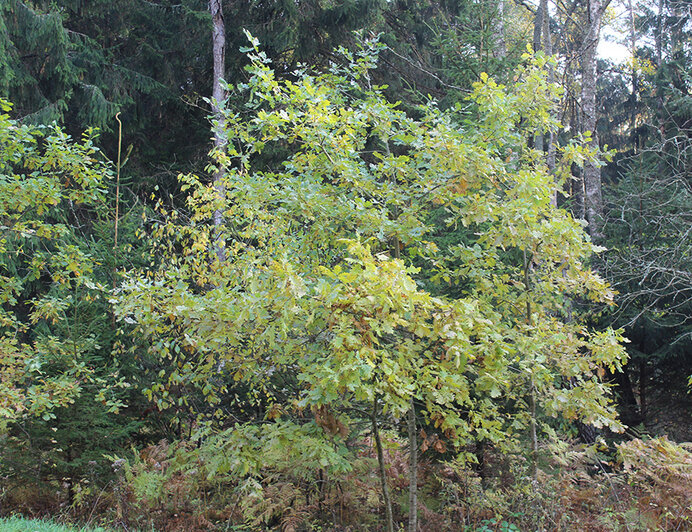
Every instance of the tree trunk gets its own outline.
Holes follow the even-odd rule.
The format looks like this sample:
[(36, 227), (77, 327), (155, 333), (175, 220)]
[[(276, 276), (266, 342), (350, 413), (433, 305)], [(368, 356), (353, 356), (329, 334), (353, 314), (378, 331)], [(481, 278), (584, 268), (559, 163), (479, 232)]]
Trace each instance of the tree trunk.
[[(597, 60), (596, 56), (600, 35), (602, 15), (610, 0), (589, 0), (588, 4), (585, 36), (581, 48), (581, 65), (582, 81), (581, 94), (582, 120), (581, 129), (582, 133), (592, 132), (589, 147), (598, 148), (596, 100)], [(588, 229), (592, 239), (597, 240), (602, 238), (603, 210), (601, 174), (600, 166), (592, 162), (587, 162), (584, 166), (583, 172), (584, 184), (584, 197), (585, 217), (588, 223)]]
[(385, 507), (386, 519), (386, 528), (387, 532), (394, 532), (394, 528), (393, 515), (390, 495), (386, 477), (386, 473), (383, 450), (377, 423), (377, 398), (376, 396), (373, 403), (372, 422), (372, 430), (376, 448), (381, 483), (383, 502)]
[(623, 423), (629, 426), (637, 425), (642, 421), (640, 411), (630, 378), (627, 365), (619, 372), (616, 371), (613, 375), (613, 379), (616, 385), (617, 395), (619, 399), (621, 410), (621, 419)]
[(477, 462), (476, 466), (474, 468), (480, 478), (481, 482), (481, 485), (485, 490), (488, 486), (488, 474), (486, 466), (486, 460), (485, 451), (486, 445), (484, 440), (476, 440), (474, 454), (476, 458)]
[[(548, 57), (553, 55), (552, 44), (552, 37), (550, 31), (550, 14), (547, 5), (547, 0), (541, 0), (544, 5), (543, 25), (544, 47), (545, 53)], [(556, 155), (555, 132), (551, 130), (548, 135), (547, 144), (547, 148), (546, 163), (550, 174), (554, 176), (556, 165)], [(548, 67), (548, 83), (555, 83), (555, 70), (553, 64)], [(557, 199), (557, 189), (553, 191), (551, 198), (551, 204), (556, 208), (558, 204)]]
[(530, 385), (531, 387), (529, 398), (530, 416), (530, 427), (531, 449), (531, 472), (533, 480), (537, 480), (538, 476), (538, 449), (537, 426), (537, 418), (535, 396), (535, 388), (533, 379), (532, 377)]
[(630, 34), (630, 42), (632, 58), (631, 80), (632, 84), (630, 98), (631, 120), (633, 151), (636, 156), (638, 150), (638, 135), (637, 126), (638, 104), (638, 79), (636, 63), (634, 59), (636, 55), (636, 38), (635, 17), (632, 0), (629, 0)]
[[(547, 0), (541, 0), (537, 7), (534, 20), (533, 37), (532, 45), (535, 53), (540, 52), (543, 48), (543, 40), (542, 36), (543, 32), (544, 21), (547, 9)], [(542, 131), (533, 137), (533, 148), (542, 152), (544, 149), (544, 135)]]
[[(570, 208), (573, 217), (580, 220), (584, 220), (583, 177), (582, 169), (578, 164), (573, 163), (570, 168), (571, 179), (567, 180), (564, 186), (564, 192), (565, 200), (571, 203)], [(579, 105), (577, 100), (570, 96), (567, 100), (567, 104), (569, 120), (569, 131), (578, 132), (580, 127)], [(565, 79), (573, 79), (578, 76), (577, 70), (572, 64), (568, 64), (565, 75)]]
[(507, 54), (507, 50), (505, 34), (504, 14), (505, 10), (504, 0), (497, 0), (497, 8), (494, 21), (495, 45), (493, 51), (493, 56), (496, 58), (501, 59), (505, 58)]
[(656, 66), (660, 68), (662, 65), (662, 44), (663, 22), (664, 0), (658, 0), (658, 6), (657, 23), (655, 35), (655, 46)]
[[(227, 143), (224, 135), (225, 123), (220, 107), (226, 98), (226, 93), (221, 83), (225, 76), (225, 26), (222, 8), (222, 0), (209, 0), (209, 5), (212, 21), (213, 82), (212, 87), (212, 108), (214, 123), (214, 145), (216, 150), (222, 151)], [(223, 215), (221, 209), (215, 209), (213, 216), (213, 224), (217, 228), (216, 237), (216, 252), (220, 261), (225, 260), (225, 251), (220, 241), (220, 227), (223, 223)], [(218, 169), (213, 178), (216, 191), (219, 199), (223, 199), (225, 195), (225, 187), (223, 183), (224, 173), (222, 169)]]
[[(531, 464), (531, 471), (533, 479), (537, 481), (538, 471), (538, 448), (537, 425), (536, 396), (536, 388), (533, 373), (530, 378), (529, 398), (530, 420), (529, 428), (531, 443), (531, 450), (530, 454)], [(531, 291), (530, 264), (525, 248), (523, 251), (523, 268), (525, 289), (527, 297), (526, 300), (526, 318), (527, 324), (531, 327), (533, 326), (532, 319), (532, 310), (530, 294)]]
[(545, 13), (545, 9), (547, 4), (546, 0), (541, 0), (539, 4), (536, 9), (536, 12), (534, 20), (533, 37), (532, 44), (534, 52), (537, 52), (543, 49), (543, 41), (542, 37), (543, 29), (543, 22)]
[(410, 455), (409, 466), (409, 521), (408, 532), (417, 532), (418, 528), (417, 517), (417, 492), (418, 476), (417, 453), (418, 452), (416, 426), (416, 417), (414, 400), (411, 398), (408, 416), (408, 430)]
[[(418, 483), (417, 458), (418, 445), (417, 447), (416, 419), (414, 398), (411, 396), (408, 417), (408, 430), (410, 454), (409, 465), (409, 524), (408, 528), (409, 532), (417, 532), (417, 487)], [(395, 235), (393, 245), (392, 256), (397, 260), (401, 260), (401, 243), (399, 237)], [(388, 140), (385, 144), (387, 154), (389, 155), (390, 151)], [(395, 215), (398, 219), (398, 211), (395, 211)]]
[(646, 420), (647, 408), (647, 404), (646, 387), (648, 376), (647, 367), (647, 363), (646, 359), (641, 359), (639, 366), (639, 388), (640, 410), (641, 415), (643, 424)]

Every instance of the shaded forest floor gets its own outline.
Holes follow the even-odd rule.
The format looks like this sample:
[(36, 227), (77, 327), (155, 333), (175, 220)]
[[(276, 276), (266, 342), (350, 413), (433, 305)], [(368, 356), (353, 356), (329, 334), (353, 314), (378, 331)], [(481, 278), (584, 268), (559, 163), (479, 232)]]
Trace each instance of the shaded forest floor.
[[(631, 431), (642, 436), (620, 446), (620, 458), (613, 449), (601, 449), (594, 455), (575, 442), (562, 451), (562, 461), (546, 458), (536, 483), (526, 475), (526, 463), (518, 456), (508, 457), (487, 448), (484, 468), (471, 464), (445, 463), (434, 440), (421, 455), (419, 482), (420, 528), (422, 532), (539, 530), (594, 531), (692, 530), (692, 445), (680, 446), (673, 442), (692, 442), (692, 397), (687, 390), (686, 370), (671, 367), (654, 375), (647, 389), (647, 422)], [(18, 498), (3, 497), (3, 511), (55, 518), (61, 521), (100, 523), (107, 530), (140, 530), (155, 530), (161, 532), (200, 532), (208, 530), (275, 530), (293, 532), (316, 530), (339, 532), (383, 531), (376, 463), (369, 441), (360, 441), (361, 453), (353, 473), (341, 478), (309, 479), (292, 470), (276, 471), (260, 480), (262, 498), (238, 499), (239, 483), (232, 480), (211, 484), (191, 470), (170, 473), (178, 445), (162, 442), (142, 451), (138, 469), (116, 489), (114, 482), (94, 497), (87, 496), (76, 506), (66, 505), (64, 486), (26, 483), (14, 491)], [(406, 447), (392, 431), (386, 456), (397, 521), (405, 524), (407, 512), (408, 456)], [(0, 522), (0, 530), (62, 531), (69, 529), (48, 523), (29, 523), (17, 520)]]
[(665, 381), (650, 388), (649, 395), (649, 404), (645, 425), (647, 432), (655, 436), (666, 435), (672, 440), (678, 442), (692, 442), (692, 394), (688, 392), (685, 383), (687, 378), (684, 372), (678, 371), (674, 373), (670, 372), (665, 375)]

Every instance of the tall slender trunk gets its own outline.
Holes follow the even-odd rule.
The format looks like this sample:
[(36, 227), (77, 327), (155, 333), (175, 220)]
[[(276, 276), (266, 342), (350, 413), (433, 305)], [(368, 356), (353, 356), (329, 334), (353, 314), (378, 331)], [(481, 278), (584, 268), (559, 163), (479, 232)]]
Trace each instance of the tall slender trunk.
[(417, 532), (418, 528), (417, 499), (418, 467), (417, 461), (418, 445), (417, 447), (416, 417), (414, 400), (411, 398), (408, 416), (408, 429), (410, 456), (409, 463), (409, 521), (408, 532)]
[(535, 384), (532, 376), (530, 383), (529, 407), (530, 411), (530, 427), (531, 449), (531, 475), (534, 480), (538, 480), (538, 448), (537, 425), (537, 419), (535, 395)]
[(485, 490), (488, 486), (488, 477), (486, 457), (486, 442), (482, 438), (475, 441), (475, 448), (474, 453), (477, 462), (475, 468), (476, 471), (481, 481), (481, 485)]
[(543, 41), (542, 37), (543, 29), (543, 22), (546, 9), (547, 2), (545, 0), (541, 0), (536, 8), (536, 12), (534, 20), (533, 36), (532, 45), (535, 53), (543, 49)]
[[(417, 497), (418, 478), (417, 463), (417, 454), (418, 450), (416, 428), (416, 418), (414, 398), (411, 396), (408, 417), (408, 430), (410, 454), (409, 461), (409, 532), (417, 532), (417, 522), (418, 518)], [(393, 243), (393, 251), (392, 256), (397, 260), (401, 260), (401, 243), (399, 237), (395, 235)], [(390, 151), (389, 143), (385, 143), (386, 152), (389, 156)], [(395, 216), (398, 217), (398, 209), (395, 209)]]
[(386, 473), (383, 450), (377, 422), (378, 410), (378, 400), (376, 396), (373, 402), (373, 410), (371, 419), (373, 436), (375, 443), (379, 469), (383, 501), (385, 507), (386, 521), (386, 528), (387, 532), (394, 532), (394, 525), (392, 507), (390, 494), (386, 477)]
[[(212, 21), (213, 82), (212, 87), (212, 109), (214, 121), (214, 145), (217, 150), (223, 150), (226, 144), (226, 140), (224, 132), (225, 124), (220, 106), (226, 98), (226, 93), (221, 83), (225, 76), (225, 26), (222, 7), (222, 0), (210, 0), (209, 5)], [(223, 223), (223, 214), (221, 209), (217, 208), (213, 214), (213, 222), (216, 229), (216, 242), (215, 246), (217, 255), (220, 261), (225, 260), (225, 251), (220, 241), (220, 227)], [(223, 199), (225, 195), (224, 172), (220, 167), (214, 175), (213, 179), (215, 188), (219, 199)]]
[(658, 0), (658, 6), (657, 23), (655, 35), (655, 54), (657, 63), (657, 67), (661, 67), (662, 63), (663, 33), (663, 20), (664, 4), (664, 0)]
[(637, 127), (638, 105), (638, 79), (636, 63), (634, 59), (636, 55), (636, 37), (635, 18), (632, 0), (629, 0), (630, 34), (630, 44), (632, 57), (631, 82), (630, 107), (631, 115), (630, 119), (632, 132), (631, 132), (634, 154), (638, 153), (638, 136)]
[(614, 372), (612, 375), (612, 381), (615, 383), (617, 392), (616, 395), (619, 399), (619, 403), (621, 408), (621, 419), (625, 425), (632, 426), (641, 423), (641, 411), (638, 404), (629, 374), (628, 366), (624, 366), (621, 372)]
[[(547, 0), (541, 0), (544, 5), (543, 25), (544, 47), (545, 53), (548, 57), (553, 55), (552, 42), (552, 37), (550, 31), (550, 14), (548, 9)], [(556, 162), (556, 153), (555, 132), (551, 130), (548, 134), (547, 145), (546, 163), (550, 174), (555, 176)], [(555, 83), (555, 67), (551, 64), (548, 68), (548, 83)], [(551, 196), (551, 204), (556, 207), (558, 206), (557, 197), (557, 188)]]
[[(597, 122), (596, 97), (597, 65), (597, 49), (600, 38), (602, 15), (610, 0), (589, 0), (588, 4), (585, 36), (581, 48), (581, 67), (582, 79), (581, 96), (582, 120), (581, 129), (582, 133), (591, 132), (591, 139), (589, 145), (594, 148), (598, 148), (599, 144), (596, 128)], [(584, 180), (584, 196), (585, 216), (588, 223), (589, 232), (593, 239), (598, 239), (602, 238), (603, 210), (601, 173), (600, 167), (595, 162), (587, 162), (584, 166), (583, 172)]]
[(646, 422), (647, 408), (647, 399), (646, 390), (648, 375), (647, 366), (647, 362), (645, 358), (641, 358), (639, 365), (639, 388), (640, 410), (642, 422)]
[(505, 22), (504, 23), (505, 7), (504, 0), (497, 0), (497, 7), (494, 21), (493, 21), (495, 37), (495, 45), (493, 51), (494, 58), (502, 59), (506, 57), (507, 53)]
[[(530, 419), (530, 423), (529, 427), (531, 443), (531, 469), (532, 477), (537, 481), (538, 473), (538, 448), (537, 425), (536, 396), (536, 388), (533, 374), (531, 374), (530, 379), (529, 401)], [(532, 328), (532, 310), (530, 294), (531, 290), (530, 265), (527, 254), (526, 249), (523, 249), (523, 268), (526, 297), (526, 320), (528, 325)]]
[[(568, 186), (567, 195), (573, 199), (572, 213), (574, 217), (581, 220), (585, 219), (584, 179), (583, 174), (583, 169), (576, 164), (572, 164), (571, 171), (573, 179), (571, 179)], [(579, 112), (577, 102), (571, 99), (570, 128), (571, 131), (578, 131), (580, 124)], [(576, 72), (572, 71), (575, 76)]]
[[(547, 0), (541, 0), (537, 7), (534, 20), (533, 37), (532, 45), (535, 53), (543, 50), (543, 32), (544, 20), (547, 14)], [(544, 149), (544, 135), (542, 131), (533, 137), (533, 148), (542, 152)]]

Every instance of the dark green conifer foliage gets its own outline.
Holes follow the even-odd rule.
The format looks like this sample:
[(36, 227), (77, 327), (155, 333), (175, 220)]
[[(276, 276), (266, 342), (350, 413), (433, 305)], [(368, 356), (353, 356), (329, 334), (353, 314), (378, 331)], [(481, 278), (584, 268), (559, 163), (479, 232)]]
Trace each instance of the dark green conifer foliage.
[[(44, 13), (36, 11), (28, 4), (20, 0), (9, 0), (0, 7), (0, 57), (0, 96), (8, 97), (17, 102), (17, 112), (27, 120), (36, 123), (43, 123), (61, 119), (79, 82), (80, 73), (69, 54), (70, 40), (58, 12)], [(93, 118), (97, 117), (95, 112)]]
[[(107, 180), (113, 176), (97, 147), (91, 130), (77, 142), (57, 126), (28, 126), (10, 118), (11, 105), (0, 99), (0, 304), (0, 470), (6, 497), (12, 500), (13, 487), (29, 482), (42, 483), (55, 491), (54, 481), (69, 483), (68, 497), (75, 495), (74, 486), (92, 470), (103, 479), (110, 466), (102, 454), (123, 447), (136, 428), (137, 410), (125, 408), (142, 400), (135, 384), (143, 372), (132, 358), (119, 356), (119, 344), (108, 300), (114, 269), (133, 262), (137, 250), (124, 247), (119, 264), (113, 262), (112, 216), (107, 204)], [(126, 226), (132, 227), (130, 216), (125, 216)]]
[[(104, 18), (97, 21), (97, 31), (82, 31), (95, 28), (85, 28), (79, 23), (85, 9), (79, 2), (56, 2), (9, 0), (0, 7), (0, 24), (5, 28), (0, 46), (6, 52), (0, 60), (0, 87), (2, 95), (16, 102), (16, 111), (23, 120), (34, 123), (48, 123), (54, 120), (65, 121), (74, 130), (92, 126), (106, 128), (117, 110), (137, 93), (151, 93), (158, 87), (156, 80), (140, 73), (130, 72), (120, 62), (113, 52), (122, 46), (117, 39), (107, 33), (109, 28), (120, 29), (116, 23), (118, 10), (126, 7), (110, 1), (105, 11), (101, 2), (92, 3), (91, 8), (94, 13), (99, 9)], [(111, 42), (102, 42), (103, 36)]]
[(608, 107), (601, 110), (604, 130), (619, 131), (604, 140), (617, 146), (620, 152), (613, 164), (608, 167), (609, 185), (607, 189), (608, 208), (606, 229), (608, 250), (600, 266), (619, 293), (617, 310), (608, 319), (625, 329), (632, 342), (628, 347), (639, 374), (639, 405), (642, 414), (646, 415), (649, 388), (655, 375), (670, 372), (669, 384), (685, 386), (676, 376), (692, 374), (692, 359), (689, 354), (692, 343), (692, 188), (692, 79), (688, 73), (692, 55), (689, 24), (682, 15), (689, 10), (689, 2), (661, 2), (652, 7), (642, 6), (635, 20), (637, 43), (635, 62), (638, 81), (632, 88), (632, 66), (628, 62), (602, 91), (611, 93)]
[(525, 38), (530, 27), (529, 21), (524, 12), (501, 0), (485, 0), (478, 2), (467, 0), (434, 0), (422, 2), (406, 0), (387, 3), (382, 19), (383, 41), (390, 47), (383, 55), (378, 82), (389, 85), (395, 99), (401, 99), (407, 91), (414, 100), (430, 95), (441, 100), (443, 105), (450, 106), (460, 101), (483, 72), (503, 81), (518, 64), (522, 53), (526, 51)]
[[(114, 159), (116, 144), (114, 114), (120, 110), (124, 124), (125, 146), (133, 144), (133, 151), (126, 173), (154, 175), (150, 181), (132, 184), (147, 193), (156, 183), (174, 191), (176, 174), (202, 160), (210, 148), (208, 128), (209, 105), (203, 100), (211, 96), (211, 24), (205, 0), (155, 0), (144, 2), (129, 0), (33, 0), (9, 0), (0, 7), (0, 95), (15, 102), (17, 115), (25, 121), (44, 124), (58, 119), (74, 135), (92, 125), (106, 131), (102, 138), (107, 155)], [(227, 24), (226, 78), (233, 83), (243, 79), (245, 60), (238, 48), (245, 46), (244, 27), (261, 37), (278, 72), (289, 76), (301, 61), (326, 65), (335, 46), (352, 41), (352, 30), (372, 26), (384, 3), (380, 0), (352, 0), (340, 2), (274, 0), (266, 2), (226, 2), (224, 8)]]
[(227, 24), (229, 54), (232, 68), (245, 65), (245, 58), (237, 51), (247, 43), (242, 29), (247, 29), (261, 41), (266, 48), (266, 53), (273, 60), (277, 70), (286, 74), (291, 73), (299, 62), (308, 62), (313, 65), (323, 64), (335, 57), (332, 52), (338, 45), (354, 44), (352, 31), (373, 28), (386, 2), (382, 0), (356, 0), (336, 1), (310, 0), (298, 2), (291, 0), (270, 0), (258, 2), (249, 0), (238, 2), (226, 2), (224, 9), (226, 20), (238, 20), (242, 24)]
[[(189, 124), (190, 107), (183, 102), (182, 95), (204, 94), (206, 60), (202, 59), (207, 48), (204, 29), (207, 20), (202, 1), (166, 2), (134, 2), (127, 0), (85, 2), (62, 0), (56, 2), (8, 0), (0, 8), (0, 55), (0, 95), (15, 102), (17, 116), (27, 123), (63, 122), (69, 131), (75, 134), (89, 127), (97, 127), (107, 131), (114, 128), (114, 116), (117, 111), (123, 112), (126, 138), (136, 146), (135, 159), (149, 161), (171, 155), (171, 151), (190, 144), (191, 135), (207, 126), (202, 113), (195, 126), (186, 128), (167, 127), (171, 120)], [(114, 145), (113, 136), (106, 135), (106, 145)], [(155, 145), (159, 151), (156, 155), (150, 145)], [(196, 142), (203, 142), (205, 135)]]

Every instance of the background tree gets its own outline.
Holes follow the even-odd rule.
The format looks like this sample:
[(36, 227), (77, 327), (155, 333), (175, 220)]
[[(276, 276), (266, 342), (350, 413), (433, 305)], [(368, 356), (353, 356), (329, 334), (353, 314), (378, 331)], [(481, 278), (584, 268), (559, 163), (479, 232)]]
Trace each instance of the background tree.
[[(600, 0), (587, 0), (584, 12), (583, 33), (580, 51), (581, 79), (581, 133), (589, 138), (592, 147), (598, 148), (596, 98), (597, 62), (596, 58), (603, 16), (609, 4), (608, 0), (604, 2)], [(589, 234), (596, 240), (600, 240), (602, 236), (601, 227), (603, 223), (603, 206), (601, 172), (599, 162), (589, 161), (585, 164), (583, 173), (585, 218), (588, 222)]]

